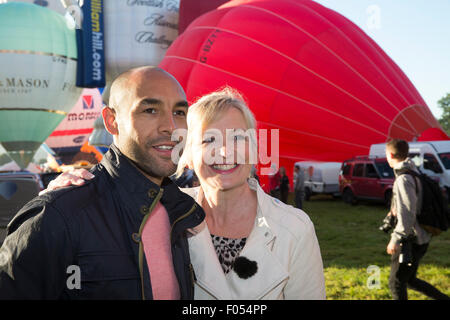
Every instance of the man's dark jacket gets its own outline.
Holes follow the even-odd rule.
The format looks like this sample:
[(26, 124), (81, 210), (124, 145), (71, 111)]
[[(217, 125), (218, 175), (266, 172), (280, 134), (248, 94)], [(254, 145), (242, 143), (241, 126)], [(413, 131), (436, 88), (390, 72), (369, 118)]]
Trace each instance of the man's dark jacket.
[[(149, 180), (113, 145), (100, 163), (93, 168), (94, 179), (87, 181), (83, 186), (65, 188), (47, 193), (34, 199), (21, 209), (8, 226), (8, 235), (0, 250), (0, 299), (153, 299), (149, 272), (141, 241), (141, 237), (143, 226), (157, 202), (161, 202), (167, 210), (171, 226), (170, 234), (174, 269), (179, 285), (182, 299), (193, 299), (193, 271), (190, 262), (186, 230), (200, 224), (204, 218), (204, 213), (200, 206), (189, 196), (184, 193), (172, 182), (166, 178), (160, 187)], [(81, 276), (81, 288), (77, 289), (77, 271)]]

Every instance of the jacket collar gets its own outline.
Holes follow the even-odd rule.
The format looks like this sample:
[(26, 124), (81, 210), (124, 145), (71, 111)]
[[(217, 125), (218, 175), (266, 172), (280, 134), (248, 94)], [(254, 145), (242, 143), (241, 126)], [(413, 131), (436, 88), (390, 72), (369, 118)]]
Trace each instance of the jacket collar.
[(415, 164), (410, 158), (406, 158), (405, 160), (396, 164), (393, 169), (396, 176), (406, 171), (414, 171), (418, 173), (418, 170)]
[[(156, 184), (143, 175), (134, 163), (122, 153), (116, 145), (112, 144), (109, 150), (102, 159), (101, 164), (108, 173), (112, 181), (113, 188), (115, 188), (122, 200), (122, 204), (129, 208), (134, 213), (133, 215), (141, 220), (145, 216), (146, 212), (151, 206), (155, 199), (160, 196), (160, 200), (168, 212), (170, 223), (173, 224), (181, 216), (187, 212), (194, 206), (195, 202), (192, 198), (181, 192), (177, 185), (168, 178), (163, 179), (161, 186)], [(192, 227), (197, 225), (204, 219), (204, 211), (200, 208), (196, 208), (194, 218), (196, 219), (186, 219), (192, 223), (186, 224), (186, 227)]]
[(116, 145), (112, 144), (110, 148), (102, 160), (101, 163), (109, 173), (114, 182), (119, 181), (122, 186), (131, 193), (138, 191), (147, 190), (151, 188), (159, 191), (160, 186), (156, 184), (143, 175), (132, 161), (122, 153)]
[[(189, 243), (191, 255), (191, 260), (194, 267), (198, 285), (210, 293), (218, 299), (259, 299), (288, 277), (288, 272), (282, 265), (277, 257), (273, 252), (274, 245), (277, 237), (270, 226), (270, 221), (266, 214), (274, 210), (274, 206), (273, 199), (264, 192), (255, 179), (250, 178), (248, 182), (251, 189), (256, 191), (258, 204), (257, 214), (253, 228), (240, 255), (249, 259), (257, 262), (258, 270), (254, 275), (246, 279), (242, 279), (232, 270), (226, 276), (223, 272), (211, 239), (210, 233), (206, 224), (200, 232), (189, 239)], [(195, 196), (196, 201), (200, 191), (199, 187), (189, 191), (190, 194)]]

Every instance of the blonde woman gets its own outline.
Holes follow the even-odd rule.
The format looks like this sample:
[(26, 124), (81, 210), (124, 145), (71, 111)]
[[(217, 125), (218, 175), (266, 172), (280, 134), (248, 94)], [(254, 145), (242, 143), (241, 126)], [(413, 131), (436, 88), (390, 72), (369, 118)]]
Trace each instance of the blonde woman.
[[(243, 134), (256, 129), (256, 123), (253, 115), (240, 95), (229, 87), (202, 97), (189, 108), (187, 119), (188, 130), (185, 148), (178, 164), (178, 174), (187, 166), (195, 171), (200, 183), (198, 188), (182, 189), (192, 196), (203, 208), (206, 214), (205, 222), (189, 240), (191, 259), (196, 274), (195, 299), (325, 299), (323, 268), (319, 247), (312, 222), (305, 213), (266, 194), (254, 178), (249, 178), (253, 165), (248, 161), (256, 148), (255, 135)], [(222, 143), (216, 144), (220, 132), (222, 136)], [(245, 142), (245, 148), (239, 148), (239, 141)], [(215, 143), (215, 148), (210, 146)]]
[(307, 215), (301, 210), (285, 204), (265, 193), (254, 178), (249, 178), (253, 165), (250, 160), (256, 149), (256, 140), (254, 135), (246, 134), (256, 129), (256, 123), (253, 115), (239, 94), (229, 87), (202, 97), (189, 108), (187, 119), (188, 130), (184, 150), (178, 164), (177, 173), (181, 174), (186, 167), (193, 169), (200, 183), (199, 187), (182, 190), (194, 198), (203, 208), (206, 214), (206, 219), (202, 225), (194, 230), (188, 240), (191, 260), (195, 273), (195, 299), (325, 299), (325, 291), (323, 267), (320, 251), (313, 224)]

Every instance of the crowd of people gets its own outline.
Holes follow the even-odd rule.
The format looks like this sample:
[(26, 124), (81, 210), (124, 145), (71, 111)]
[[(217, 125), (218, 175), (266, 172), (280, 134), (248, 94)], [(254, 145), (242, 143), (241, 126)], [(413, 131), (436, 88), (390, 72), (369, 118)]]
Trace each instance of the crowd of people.
[[(320, 300), (326, 298), (322, 257), (314, 226), (309, 217), (302, 209), (304, 193), (305, 171), (296, 166), (293, 184), (296, 207), (287, 204), (290, 182), (283, 166), (270, 179), (270, 196), (260, 188), (253, 164), (235, 159), (249, 159), (250, 149), (257, 147), (255, 140), (235, 134), (236, 141), (243, 141), (246, 147), (242, 150), (233, 145), (219, 144), (212, 162), (204, 158), (218, 141), (210, 132), (225, 134), (227, 130), (242, 131), (256, 128), (256, 120), (240, 94), (229, 87), (205, 95), (189, 106), (183, 89), (172, 75), (157, 67), (142, 67), (132, 69), (118, 76), (111, 86), (109, 102), (102, 112), (105, 127), (114, 137), (113, 143), (101, 162), (90, 171), (78, 170), (63, 174), (50, 183), (48, 190), (22, 208), (8, 226), (8, 234), (0, 250), (0, 299), (247, 299), (309, 299)], [(403, 192), (412, 182), (403, 176), (394, 185), (393, 213), (399, 220), (387, 249), (393, 260), (390, 285), (394, 298), (404, 299), (407, 284), (436, 298), (449, 298), (416, 277), (416, 271), (430, 238), (414, 223), (414, 206), (405, 206), (402, 201), (408, 196), (409, 201), (416, 202), (414, 192)], [(412, 268), (396, 264), (399, 236), (418, 234)], [(176, 165), (170, 155), (179, 141), (171, 140), (176, 129), (187, 129), (182, 155)], [(68, 286), (69, 270), (79, 268), (81, 279), (73, 286)], [(392, 166), (396, 168), (407, 161), (389, 148)], [(171, 178), (176, 172), (181, 189)]]

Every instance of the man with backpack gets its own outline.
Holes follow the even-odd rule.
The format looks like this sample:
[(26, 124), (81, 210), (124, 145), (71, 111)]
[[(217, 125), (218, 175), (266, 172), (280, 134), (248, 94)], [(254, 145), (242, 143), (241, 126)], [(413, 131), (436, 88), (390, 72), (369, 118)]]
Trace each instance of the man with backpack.
[(417, 278), (417, 272), (421, 258), (425, 255), (432, 235), (421, 226), (416, 218), (417, 214), (422, 210), (423, 196), (423, 191), (424, 187), (421, 182), (420, 174), (414, 163), (408, 157), (409, 146), (406, 141), (398, 139), (393, 139), (386, 144), (386, 157), (389, 164), (394, 170), (396, 178), (393, 187), (393, 192), (390, 215), (391, 213), (397, 222), (391, 235), (390, 241), (387, 247), (387, 253), (391, 255), (391, 271), (389, 279), (389, 286), (394, 300), (407, 300), (407, 286), (434, 299), (450, 299), (450, 298), (428, 283)]

